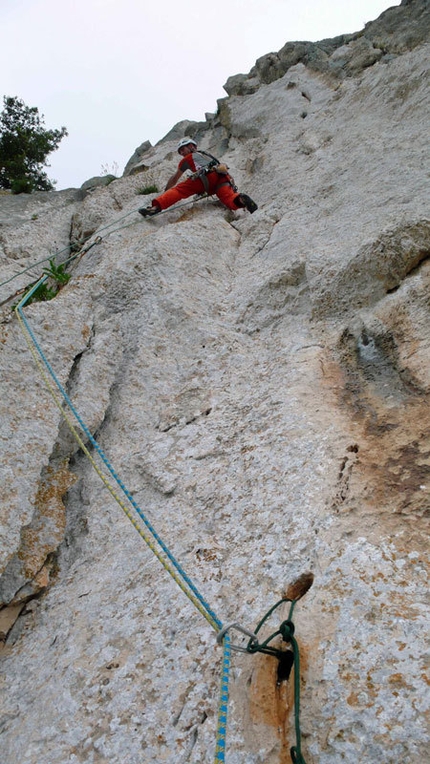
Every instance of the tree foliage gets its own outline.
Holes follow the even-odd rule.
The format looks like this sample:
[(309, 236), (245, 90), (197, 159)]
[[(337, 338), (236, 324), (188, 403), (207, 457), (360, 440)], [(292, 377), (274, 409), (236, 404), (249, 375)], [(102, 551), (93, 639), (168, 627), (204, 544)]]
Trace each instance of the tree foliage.
[(11, 189), (13, 193), (29, 193), (35, 190), (53, 190), (55, 181), (50, 180), (43, 168), (47, 166), (46, 157), (57, 148), (63, 137), (68, 134), (65, 127), (48, 131), (44, 126), (44, 116), (39, 114), (37, 107), (28, 107), (20, 98), (4, 96), (4, 108), (0, 116), (0, 188)]

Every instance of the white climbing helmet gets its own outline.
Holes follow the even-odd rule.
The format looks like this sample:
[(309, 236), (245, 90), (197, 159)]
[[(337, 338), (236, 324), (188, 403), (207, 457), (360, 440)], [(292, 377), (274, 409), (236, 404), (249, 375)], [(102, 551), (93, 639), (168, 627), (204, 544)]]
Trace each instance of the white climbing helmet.
[(194, 145), (197, 149), (197, 143), (191, 138), (187, 136), (180, 140), (178, 144), (177, 149), (178, 153), (181, 148), (190, 144)]

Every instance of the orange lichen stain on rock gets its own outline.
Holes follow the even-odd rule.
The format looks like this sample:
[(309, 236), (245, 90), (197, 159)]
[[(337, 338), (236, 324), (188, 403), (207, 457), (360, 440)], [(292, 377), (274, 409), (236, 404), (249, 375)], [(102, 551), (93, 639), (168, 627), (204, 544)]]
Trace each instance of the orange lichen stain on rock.
[[(289, 750), (295, 744), (294, 731), (294, 725), (290, 723), (291, 714), (294, 707), (294, 668), (292, 669), (289, 680), (278, 682), (278, 669), (279, 663), (276, 658), (268, 655), (259, 654), (255, 656), (256, 664), (252, 677), (250, 692), (250, 713), (251, 721), (257, 725), (266, 725), (274, 730), (279, 740), (280, 746), (280, 753), (279, 764), (290, 764), (291, 760)], [(307, 667), (307, 657), (304, 651), (300, 648), (301, 678)], [(280, 647), (284, 644), (281, 642), (272, 646)]]
[(21, 560), (24, 574), (28, 579), (33, 579), (38, 588), (45, 588), (50, 575), (44, 565), (48, 555), (55, 551), (63, 539), (66, 523), (65, 507), (62, 498), (67, 491), (77, 480), (76, 476), (68, 470), (67, 466), (63, 465), (60, 469), (54, 472), (51, 468), (47, 469), (45, 478), (39, 487), (35, 501), (36, 511), (31, 523), (22, 529), (21, 536), (21, 544), (17, 556)]
[(359, 674), (350, 671), (349, 668), (340, 665), (339, 670), (339, 675), (344, 682), (352, 685), (358, 687), (360, 682), (360, 678)]
[(258, 723), (263, 723), (276, 728), (279, 726), (279, 711), (277, 703), (277, 675), (278, 661), (274, 657), (262, 654), (257, 654), (254, 659), (256, 664), (252, 676), (250, 700), (250, 713), (252, 721)]
[(277, 683), (278, 660), (272, 656), (260, 654), (255, 657), (256, 663), (251, 684), (250, 703), (250, 714), (253, 724), (263, 724), (273, 728), (281, 744), (279, 764), (287, 764), (289, 760), (289, 747), (286, 741), (289, 732), (288, 725), (288, 713), (293, 703), (293, 695), (291, 679), (287, 682)]
[[(423, 423), (428, 421), (428, 413), (423, 411), (423, 406), (416, 403), (402, 407), (402, 421), (395, 422), (396, 426), (394, 435), (390, 429), (385, 433), (366, 431), (367, 439), (366, 458), (361, 461), (367, 476), (372, 476), (374, 501), (381, 505), (391, 502), (391, 512), (418, 517), (428, 514), (428, 491), (426, 487), (430, 480), (429, 451), (428, 446), (430, 430), (423, 430)], [(390, 418), (394, 419), (401, 414), (390, 412)]]
[(87, 343), (91, 335), (91, 328), (86, 324), (85, 323), (82, 329), (82, 336), (84, 341)]
[(178, 220), (178, 222), (182, 222), (190, 219), (196, 215), (197, 213), (198, 215), (198, 210), (194, 208), (190, 208), (181, 214)]
[(50, 577), (50, 568), (45, 564), (41, 569), (35, 576), (33, 581), (39, 589), (43, 589), (47, 587), (49, 583)]
[(357, 706), (359, 705), (358, 694), (357, 692), (353, 692), (346, 698), (348, 705), (353, 706)]
[(399, 607), (393, 608), (391, 612), (392, 616), (395, 618), (410, 620), (415, 620), (421, 617), (421, 611), (413, 605), (409, 605), (406, 601)]
[(388, 683), (395, 686), (399, 687), (403, 687), (409, 689), (413, 689), (412, 685), (408, 684), (403, 674), (398, 672), (393, 674), (388, 677)]

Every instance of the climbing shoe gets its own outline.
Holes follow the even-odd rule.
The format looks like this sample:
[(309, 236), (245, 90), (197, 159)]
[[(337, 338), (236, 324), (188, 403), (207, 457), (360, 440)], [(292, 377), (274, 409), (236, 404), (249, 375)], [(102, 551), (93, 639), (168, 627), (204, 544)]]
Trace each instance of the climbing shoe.
[(161, 208), (159, 206), (155, 205), (154, 206), (144, 207), (139, 209), (138, 212), (144, 217), (153, 216), (161, 212)]
[(244, 194), (240, 194), (239, 197), (239, 201), (243, 207), (245, 207), (251, 214), (257, 210), (258, 206), (248, 195)]

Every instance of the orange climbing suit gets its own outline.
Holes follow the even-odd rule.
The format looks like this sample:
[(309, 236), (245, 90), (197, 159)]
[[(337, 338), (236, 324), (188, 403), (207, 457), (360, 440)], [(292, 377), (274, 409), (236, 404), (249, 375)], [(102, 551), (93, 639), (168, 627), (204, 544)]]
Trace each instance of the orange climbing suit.
[[(153, 200), (152, 205), (158, 206), (164, 210), (181, 200), (193, 195), (207, 193), (211, 195), (215, 194), (226, 207), (233, 210), (240, 209), (243, 205), (237, 202), (239, 194), (235, 189), (233, 180), (229, 174), (221, 174), (213, 170), (209, 170), (209, 172), (205, 172), (203, 177), (191, 177), (179, 183)], [(196, 152), (191, 155), (184, 157), (179, 164), (178, 168), (183, 171), (190, 170), (194, 173), (204, 170), (205, 162), (205, 157)]]

